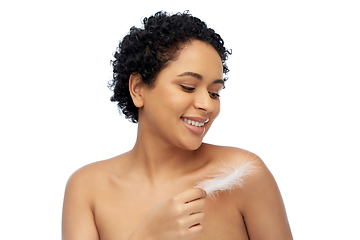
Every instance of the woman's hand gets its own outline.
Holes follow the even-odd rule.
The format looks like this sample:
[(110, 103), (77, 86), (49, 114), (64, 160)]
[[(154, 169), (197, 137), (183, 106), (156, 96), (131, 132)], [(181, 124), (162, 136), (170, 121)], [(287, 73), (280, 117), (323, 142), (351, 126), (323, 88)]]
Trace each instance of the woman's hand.
[(166, 240), (185, 240), (197, 236), (203, 232), (203, 227), (199, 224), (205, 220), (205, 214), (200, 211), (205, 208), (206, 191), (200, 188), (193, 188), (180, 193), (170, 198), (159, 204), (152, 209), (150, 211), (131, 236), (129, 240), (135, 240), (139, 239), (143, 240), (147, 239)]

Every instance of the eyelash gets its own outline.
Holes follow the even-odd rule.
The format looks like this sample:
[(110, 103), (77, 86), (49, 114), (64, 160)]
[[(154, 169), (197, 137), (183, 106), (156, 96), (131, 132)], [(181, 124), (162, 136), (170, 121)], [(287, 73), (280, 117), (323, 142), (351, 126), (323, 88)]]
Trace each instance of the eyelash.
[[(181, 85), (182, 88), (187, 92), (193, 92), (195, 89), (196, 88), (188, 87)], [(214, 99), (216, 99), (220, 97), (221, 96), (217, 93), (209, 92), (210, 97)]]

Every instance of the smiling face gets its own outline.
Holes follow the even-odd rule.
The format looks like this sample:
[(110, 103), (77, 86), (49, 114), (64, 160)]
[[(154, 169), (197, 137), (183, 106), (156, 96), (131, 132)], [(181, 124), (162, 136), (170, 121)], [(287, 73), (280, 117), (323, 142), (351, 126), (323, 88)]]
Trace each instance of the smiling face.
[(169, 63), (157, 76), (153, 87), (143, 86), (141, 89), (142, 105), (139, 109), (139, 130), (146, 131), (153, 140), (160, 139), (165, 143), (189, 150), (196, 150), (201, 144), (204, 136), (219, 113), (220, 109), (220, 104), (219, 93), (223, 86), (223, 67), (221, 59), (216, 50), (210, 44), (197, 40), (195, 40), (190, 43), (185, 45), (179, 53), (177, 58)]

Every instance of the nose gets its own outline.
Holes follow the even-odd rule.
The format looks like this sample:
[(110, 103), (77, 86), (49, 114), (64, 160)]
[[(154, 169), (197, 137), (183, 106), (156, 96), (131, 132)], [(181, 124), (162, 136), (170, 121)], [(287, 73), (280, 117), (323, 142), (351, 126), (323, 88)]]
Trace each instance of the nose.
[(198, 109), (205, 111), (207, 113), (211, 113), (214, 109), (214, 105), (213, 101), (210, 96), (207, 90), (205, 91), (198, 91), (196, 95), (196, 98), (194, 102), (194, 106), (197, 110)]

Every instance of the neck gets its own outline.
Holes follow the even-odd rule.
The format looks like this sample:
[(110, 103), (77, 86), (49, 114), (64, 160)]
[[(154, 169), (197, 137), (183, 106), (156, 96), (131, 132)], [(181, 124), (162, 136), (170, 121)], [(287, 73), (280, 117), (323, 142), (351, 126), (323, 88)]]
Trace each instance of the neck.
[(179, 148), (170, 144), (162, 139), (157, 139), (156, 136), (146, 136), (146, 131), (142, 131), (139, 126), (137, 140), (133, 149), (130, 151), (131, 157), (134, 161), (133, 170), (135, 170), (148, 181), (152, 183), (168, 181), (174, 179), (178, 179), (191, 173), (199, 169), (206, 164), (206, 160), (197, 157), (201, 148), (194, 150), (188, 150)]

